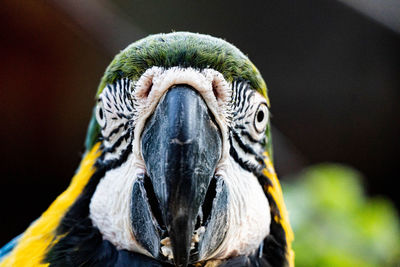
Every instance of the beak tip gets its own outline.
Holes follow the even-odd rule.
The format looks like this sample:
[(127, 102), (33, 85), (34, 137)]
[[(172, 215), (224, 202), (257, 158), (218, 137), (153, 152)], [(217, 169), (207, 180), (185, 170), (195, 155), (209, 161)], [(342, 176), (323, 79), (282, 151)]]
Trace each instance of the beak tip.
[(175, 259), (174, 257), (174, 262), (175, 266), (182, 267), (186, 267), (188, 264), (188, 257), (179, 257)]
[(171, 242), (174, 258), (174, 262), (176, 266), (181, 266), (185, 267), (188, 266), (191, 247), (191, 242), (194, 225), (191, 225), (190, 220), (187, 216), (179, 216), (172, 221), (170, 236), (171, 236)]

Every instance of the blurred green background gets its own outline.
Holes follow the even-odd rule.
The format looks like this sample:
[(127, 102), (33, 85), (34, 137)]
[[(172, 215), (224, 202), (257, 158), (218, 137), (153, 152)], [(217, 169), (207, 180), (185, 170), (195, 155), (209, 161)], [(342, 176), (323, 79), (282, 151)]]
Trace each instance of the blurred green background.
[(344, 165), (325, 163), (309, 167), (293, 177), (293, 180), (283, 182), (283, 187), (285, 199), (290, 215), (291, 222), (295, 235), (293, 247), (296, 254), (296, 267), (319, 266), (339, 266), (344, 267), (361, 266), (368, 267), (391, 266), (400, 266), (400, 223), (395, 208), (389, 200), (382, 197), (375, 197), (371, 198), (366, 196), (362, 184), (363, 177), (360, 173), (349, 167)]
[[(223, 38), (239, 47), (259, 68), (267, 83), (272, 105), (272, 118), (276, 169), (281, 180), (296, 237), (295, 245), (297, 266), (396, 266), (399, 260), (399, 225), (397, 211), (400, 205), (398, 165), (400, 146), (400, 96), (400, 5), (398, 0), (375, 1), (371, 0), (238, 1), (169, 1), (43, 0), (21, 1), (4, 0), (0, 2), (0, 92), (2, 123), (0, 134), (1, 158), (0, 201), (1, 205), (0, 228), (0, 246), (21, 232), (66, 188), (80, 160), (87, 125), (94, 102), (94, 95), (102, 73), (115, 54), (132, 42), (149, 34), (182, 30), (205, 33)], [(336, 162), (336, 165), (314, 165), (322, 162)]]

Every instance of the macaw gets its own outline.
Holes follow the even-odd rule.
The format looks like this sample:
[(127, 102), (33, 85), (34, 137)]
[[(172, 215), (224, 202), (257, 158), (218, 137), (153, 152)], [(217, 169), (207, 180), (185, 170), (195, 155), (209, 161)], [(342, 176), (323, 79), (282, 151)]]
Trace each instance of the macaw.
[(242, 52), (226, 41), (207, 35), (184, 32), (151, 35), (130, 45), (116, 56), (107, 68), (98, 88), (96, 100), (85, 143), (86, 151), (70, 185), (26, 231), (0, 250), (0, 266), (184, 266), (294, 266), (294, 254), (291, 248), (293, 237), (279, 182), (273, 166), (269, 104), (266, 85), (259, 71)]

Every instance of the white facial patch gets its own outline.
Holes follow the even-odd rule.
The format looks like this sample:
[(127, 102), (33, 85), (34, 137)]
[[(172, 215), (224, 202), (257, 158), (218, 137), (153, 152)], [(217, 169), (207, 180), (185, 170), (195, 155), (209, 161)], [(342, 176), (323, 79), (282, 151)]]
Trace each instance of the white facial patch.
[(228, 229), (224, 240), (217, 250), (207, 258), (219, 259), (223, 259), (240, 255), (249, 255), (259, 248), (260, 245), (269, 233), (271, 219), (269, 205), (268, 201), (256, 177), (251, 173), (244, 170), (231, 158), (227, 161), (218, 167), (217, 175), (223, 177), (229, 191), (228, 204)]
[(131, 216), (130, 218), (131, 207), (132, 191), (133, 185), (139, 175), (143, 174), (145, 170), (134, 158), (133, 152), (129, 157), (126, 162), (119, 167), (115, 169), (108, 171), (98, 184), (95, 192), (91, 200), (90, 207), (90, 217), (94, 226), (98, 228), (104, 239), (109, 241), (119, 249), (124, 249), (140, 253), (151, 257), (150, 253), (140, 246), (133, 235), (131, 228)]

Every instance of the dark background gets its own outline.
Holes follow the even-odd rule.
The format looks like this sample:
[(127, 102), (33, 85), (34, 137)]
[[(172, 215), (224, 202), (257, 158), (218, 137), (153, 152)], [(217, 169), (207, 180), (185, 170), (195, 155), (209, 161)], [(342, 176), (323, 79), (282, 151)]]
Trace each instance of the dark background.
[(397, 185), (399, 160), (400, 70), (400, 19), (399, 5), (389, 1), (378, 9), (366, 9), (353, 3), (372, 2), (367, 0), (348, 0), (353, 8), (334, 0), (228, 1), (67, 1), (6, 1), (0, 3), (0, 100), (1, 128), (0, 133), (1, 157), (0, 200), (1, 206), (0, 229), (0, 246), (22, 231), (47, 208), (50, 203), (66, 188), (79, 163), (83, 150), (83, 143), (98, 84), (104, 70), (115, 54), (130, 43), (151, 33), (185, 30), (209, 34), (226, 39), (245, 52), (260, 70), (267, 83), (272, 104), (276, 165), (279, 176), (285, 177), (311, 164), (328, 161), (343, 163), (354, 167), (364, 173), (366, 186), (370, 195), (383, 195), (392, 199), (400, 208), (400, 198)]

